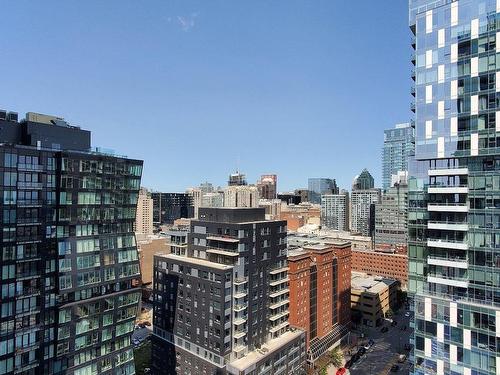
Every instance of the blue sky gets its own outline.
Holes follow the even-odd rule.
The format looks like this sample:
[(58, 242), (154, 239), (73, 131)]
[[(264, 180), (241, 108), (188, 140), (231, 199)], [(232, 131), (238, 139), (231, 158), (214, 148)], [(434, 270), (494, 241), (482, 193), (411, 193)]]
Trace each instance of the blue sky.
[(3, 2), (0, 27), (1, 73), (0, 108), (24, 113), (30, 111), (62, 116), (71, 123), (93, 131), (93, 145), (111, 148), (122, 154), (146, 161), (142, 185), (164, 191), (180, 191), (206, 180), (222, 185), (238, 164), (251, 183), (264, 173), (278, 173), (279, 191), (307, 186), (307, 177), (334, 177), (344, 189), (349, 187), (353, 177), (366, 167), (374, 174), (376, 185), (381, 185), (381, 152), (384, 129), (410, 119), (410, 34), (407, 24), (407, 0), (361, 0), (187, 1), (75, 0), (38, 2), (17, 0)]

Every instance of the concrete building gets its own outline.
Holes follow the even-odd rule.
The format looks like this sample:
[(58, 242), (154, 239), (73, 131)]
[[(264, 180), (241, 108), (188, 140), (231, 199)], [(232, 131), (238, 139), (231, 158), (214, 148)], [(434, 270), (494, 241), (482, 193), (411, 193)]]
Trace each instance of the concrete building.
[(353, 190), (351, 194), (351, 231), (354, 233), (358, 233), (364, 236), (371, 236), (371, 223), (374, 219), (372, 214), (374, 210), (372, 206), (373, 205), (380, 202), (381, 197), (381, 193), (380, 189), (370, 189), (366, 190)]
[(1, 259), (0, 374), (133, 374), (135, 370), (131, 338), (141, 293), (138, 284), (140, 273), (138, 256), (133, 228), (135, 219), (143, 162), (91, 148), (91, 132), (70, 125), (61, 118), (28, 112), (25, 120), (18, 121), (17, 114), (0, 111), (0, 158), (3, 218), (0, 233), (2, 245)]
[(146, 237), (152, 235), (154, 227), (153, 224), (153, 200), (150, 193), (145, 188), (141, 188), (139, 192), (138, 200), (137, 204), (136, 219), (134, 225), (134, 231), (138, 239)]
[(258, 207), (259, 203), (259, 195), (257, 187), (252, 185), (232, 185), (224, 188), (224, 207), (230, 207), (253, 208)]
[(152, 192), (151, 196), (153, 200), (153, 221), (155, 225), (172, 224), (174, 220), (181, 218), (190, 218), (194, 217), (194, 209), (193, 196), (188, 193), (176, 193)]
[[(319, 229), (319, 226), (315, 225), (306, 226), (302, 227), (295, 233), (289, 233), (288, 238), (288, 244), (300, 247), (320, 243), (338, 242), (339, 240), (350, 242), (352, 250), (372, 250), (372, 241), (370, 237), (354, 235), (349, 232)], [(308, 227), (315, 228), (308, 231)]]
[(390, 187), (382, 194), (380, 203), (375, 203), (375, 224), (374, 237), (375, 245), (401, 245), (407, 243), (407, 221), (408, 199), (408, 185), (398, 185)]
[(352, 250), (352, 271), (362, 272), (372, 276), (381, 276), (399, 281), (403, 289), (407, 289), (408, 279), (408, 258), (407, 254), (396, 253), (394, 250), (358, 250)]
[(266, 220), (279, 220), (281, 216), (281, 209), (284, 204), (281, 200), (277, 199), (260, 199), (259, 202), (259, 207), (264, 208), (266, 216)]
[(415, 140), (414, 127), (409, 123), (403, 123), (399, 124), (396, 124), (395, 128), (384, 130), (384, 141), (382, 153), (382, 188), (385, 192), (391, 185), (392, 177), (403, 171), (407, 171), (409, 158), (414, 155), (415, 145)]
[(293, 232), (298, 230), (301, 227), (308, 224), (320, 224), (321, 209), (319, 205), (315, 205), (308, 203), (304, 203), (297, 205), (290, 205), (282, 206), (280, 216), (280, 220), (287, 220), (287, 226), (288, 230)]
[(308, 202), (315, 204), (321, 204), (321, 196), (325, 194), (339, 194), (339, 189), (336, 183), (335, 179), (325, 178), (308, 178)]
[(340, 241), (335, 243), (312, 245), (301, 248), (290, 247), (288, 253), (290, 301), (290, 325), (306, 330), (307, 338), (307, 350), (309, 367), (330, 348), (339, 345), (343, 337), (348, 333), (350, 324), (350, 292), (351, 252), (350, 243)]
[(265, 199), (272, 200), (277, 198), (277, 174), (268, 174), (266, 175), (262, 175), (260, 179), (257, 181), (256, 185), (258, 189), (260, 198)]
[(361, 173), (354, 178), (352, 186), (352, 190), (369, 190), (374, 188), (374, 179), (367, 169), (365, 167)]
[(377, 327), (382, 323), (388, 311), (396, 309), (397, 303), (397, 295), (399, 288), (399, 283), (395, 280), (390, 279), (377, 276), (370, 276), (366, 274), (357, 272), (352, 272), (351, 283), (351, 307), (353, 314), (353, 319), (357, 319), (354, 316), (359, 315), (361, 324), (371, 327)]
[(349, 192), (344, 191), (339, 194), (326, 194), (321, 196), (321, 225), (325, 228), (342, 231), (349, 231), (349, 216), (350, 218), (349, 209)]
[(288, 271), (286, 241), (286, 221), (266, 221), (264, 208), (199, 208), (199, 220), (192, 220), (185, 256), (174, 254), (155, 257), (154, 274), (154, 330), (152, 356), (153, 371), (164, 374), (207, 373), (249, 374), (252, 370), (258, 373), (287, 374), (301, 371), (305, 362), (305, 334), (302, 330), (290, 329), (288, 320), (289, 306)]
[(153, 268), (153, 259), (155, 254), (166, 254), (170, 253), (170, 249), (169, 238), (165, 236), (155, 235), (151, 235), (138, 241), (137, 242), (138, 254), (141, 274), (140, 278), (142, 290), (142, 296), (143, 300), (149, 300), (152, 294)]

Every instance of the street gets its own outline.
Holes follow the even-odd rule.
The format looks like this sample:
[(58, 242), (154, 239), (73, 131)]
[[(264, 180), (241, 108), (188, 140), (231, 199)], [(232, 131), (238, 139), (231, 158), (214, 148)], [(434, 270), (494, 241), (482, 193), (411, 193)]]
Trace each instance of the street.
[[(367, 328), (366, 333), (367, 339), (373, 339), (375, 343), (350, 369), (350, 374), (355, 375), (372, 375), (381, 374), (385, 375), (391, 373), (405, 375), (409, 374), (409, 363), (407, 359), (404, 363), (398, 363), (398, 358), (400, 353), (409, 354), (404, 350), (405, 344), (409, 343), (409, 338), (412, 331), (409, 327), (409, 323), (410, 317), (405, 316), (406, 309), (402, 308), (398, 314), (394, 316), (394, 320), (399, 324), (393, 327), (388, 321), (384, 321), (384, 325), (376, 328)], [(390, 371), (392, 365), (399, 365), (399, 369), (396, 373)], [(382, 333), (380, 329), (384, 326), (388, 327), (388, 332)], [(400, 328), (406, 325), (407, 329), (403, 331)]]
[(132, 337), (132, 341), (133, 343), (136, 339), (137, 340), (142, 343), (145, 339), (151, 335), (152, 331), (152, 326), (147, 326), (144, 328), (139, 328), (134, 330)]

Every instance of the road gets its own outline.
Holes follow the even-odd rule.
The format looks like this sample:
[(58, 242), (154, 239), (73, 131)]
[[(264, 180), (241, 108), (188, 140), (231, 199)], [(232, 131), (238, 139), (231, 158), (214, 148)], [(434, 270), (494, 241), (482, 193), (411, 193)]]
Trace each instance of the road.
[(143, 341), (152, 333), (152, 326), (147, 326), (144, 328), (135, 329), (132, 336), (132, 340), (138, 339), (138, 340), (142, 342)]
[[(405, 317), (406, 310), (402, 308), (399, 314), (393, 318), (398, 322), (397, 326), (393, 327), (387, 321), (383, 324), (388, 327), (389, 331), (385, 333), (380, 332), (382, 326), (376, 328), (367, 330), (367, 337), (373, 339), (375, 343), (360, 360), (350, 368), (350, 375), (373, 375), (382, 374), (380, 375), (393, 374), (405, 375), (409, 374), (409, 363), (407, 359), (403, 364), (397, 363), (399, 353), (407, 353), (404, 349), (405, 344), (409, 342), (409, 338), (411, 334), (411, 330), (409, 327), (409, 317)], [(390, 369), (393, 364), (397, 364), (400, 368), (398, 372), (390, 372)], [(406, 324), (407, 329), (403, 332), (400, 328)]]

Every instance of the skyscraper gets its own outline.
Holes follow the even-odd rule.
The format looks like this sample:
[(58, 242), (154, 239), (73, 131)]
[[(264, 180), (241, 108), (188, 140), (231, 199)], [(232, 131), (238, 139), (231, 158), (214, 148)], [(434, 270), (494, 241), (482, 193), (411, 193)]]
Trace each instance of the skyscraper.
[(374, 187), (374, 179), (367, 169), (365, 167), (361, 173), (354, 178), (352, 186), (352, 190), (364, 190), (373, 189)]
[(153, 199), (151, 198), (151, 194), (146, 188), (141, 188), (139, 192), (138, 201), (137, 206), (136, 219), (134, 226), (134, 231), (138, 237), (140, 236), (142, 237), (153, 234)]
[(393, 175), (397, 175), (401, 171), (408, 171), (408, 158), (414, 154), (414, 129), (409, 122), (395, 125), (395, 128), (384, 130), (384, 142), (382, 154), (382, 186), (383, 190), (387, 190), (391, 185), (391, 179)]
[(187, 252), (155, 257), (154, 274), (154, 332), (152, 358), (153, 370), (160, 374), (208, 373), (213, 374), (225, 373), (237, 375), (250, 373), (293, 374), (303, 367), (305, 360), (305, 335), (304, 331), (288, 328), (289, 299), (286, 234), (286, 221), (266, 221), (264, 208), (199, 208), (199, 219), (191, 221)]
[(327, 228), (342, 231), (349, 231), (349, 193), (343, 190), (340, 194), (326, 194), (321, 196), (321, 226)]
[(183, 218), (190, 218), (194, 217), (194, 207), (193, 196), (188, 193), (176, 193), (152, 192), (151, 196), (153, 200), (153, 220), (155, 224), (172, 224), (176, 219)]
[(367, 189), (363, 190), (353, 190), (351, 194), (351, 231), (355, 233), (359, 233), (364, 236), (371, 236), (371, 224), (374, 220), (373, 214), (374, 212), (373, 205), (380, 202), (381, 197), (381, 193), (380, 189)]
[(276, 199), (277, 195), (277, 175), (273, 174), (269, 174), (267, 175), (262, 175), (260, 179), (256, 185), (258, 189), (260, 198), (263, 199)]
[(90, 150), (90, 132), (69, 125), (61, 118), (28, 112), (25, 120), (19, 122), (14, 117), (7, 121), (0, 110), (0, 163), (2, 180), (2, 246), (1, 259), (0, 374), (131, 374), (135, 373), (131, 337), (141, 292), (136, 283), (139, 273), (139, 264), (133, 228), (143, 162)]
[(409, 223), (409, 290), (413, 297), (415, 314), (413, 345), (414, 374), (500, 374), (500, 276), (499, 229), (500, 157), (498, 132), (500, 128), (499, 104), (496, 98), (500, 89), (500, 67), (496, 54), (500, 46), (499, 23), (500, 2), (493, 0), (460, 0), (456, 1), (410, 0), (409, 24), (414, 35), (415, 62), (414, 79), (416, 139), (415, 160), (410, 163), (409, 194), (410, 200)]
[(407, 185), (397, 183), (394, 187), (389, 187), (381, 197), (380, 203), (375, 203), (375, 221), (374, 242), (378, 245), (407, 245), (407, 219), (408, 197), (408, 189)]
[(308, 181), (309, 198), (309, 202), (317, 204), (321, 204), (321, 195), (326, 194), (338, 194), (339, 190), (337, 185), (335, 179), (325, 178), (309, 178)]
[(253, 185), (232, 185), (224, 188), (224, 207), (258, 207), (259, 203), (259, 195), (257, 187)]

